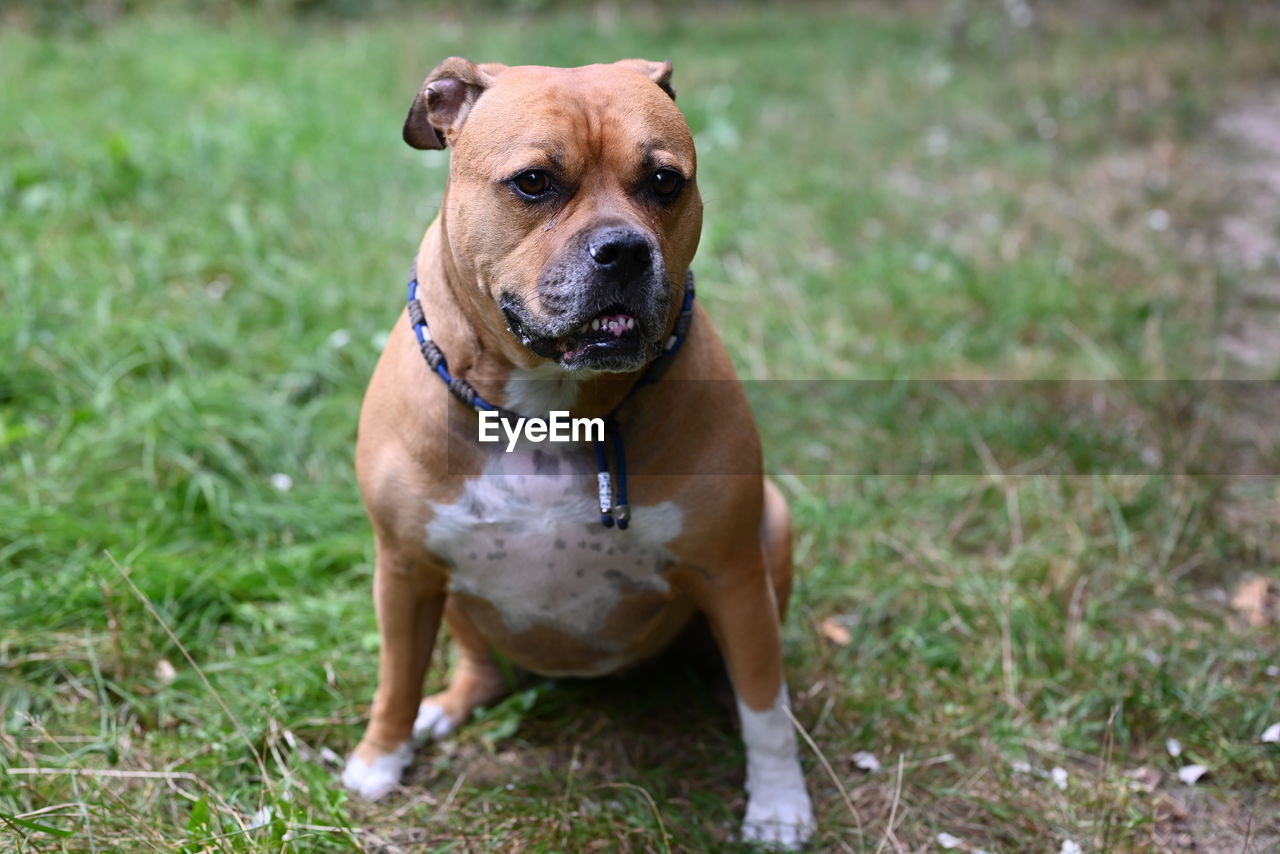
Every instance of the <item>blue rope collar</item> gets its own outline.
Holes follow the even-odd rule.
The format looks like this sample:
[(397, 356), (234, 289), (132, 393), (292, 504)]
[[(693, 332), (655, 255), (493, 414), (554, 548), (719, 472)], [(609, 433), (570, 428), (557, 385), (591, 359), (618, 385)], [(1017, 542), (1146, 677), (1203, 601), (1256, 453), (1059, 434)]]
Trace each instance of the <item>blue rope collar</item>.
[[(595, 441), (598, 472), (597, 479), (601, 525), (626, 530), (629, 524), (630, 514), (627, 493), (627, 477), (624, 444), (615, 416), (619, 411), (642, 387), (658, 381), (669, 367), (688, 334), (695, 294), (693, 273), (689, 271), (686, 276), (684, 298), (680, 314), (662, 352), (649, 366), (624, 397), (604, 418), (605, 436)], [(487, 401), (465, 380), (450, 373), (445, 356), (433, 340), (417, 293), (416, 259), (408, 283), (408, 315), (420, 350), (429, 367), (446, 385), (453, 396), (475, 411), (496, 411), (505, 419), (519, 419), (518, 414)], [(610, 472), (606, 440), (610, 440), (614, 452), (616, 479)]]

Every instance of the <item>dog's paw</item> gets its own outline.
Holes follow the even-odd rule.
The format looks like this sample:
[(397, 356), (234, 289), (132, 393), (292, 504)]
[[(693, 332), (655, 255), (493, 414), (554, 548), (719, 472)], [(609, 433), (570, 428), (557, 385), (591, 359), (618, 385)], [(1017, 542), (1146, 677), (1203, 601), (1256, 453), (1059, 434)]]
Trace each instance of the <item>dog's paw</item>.
[(369, 762), (355, 754), (349, 757), (341, 778), (343, 785), (352, 792), (369, 801), (375, 801), (383, 797), (398, 785), (404, 771), (411, 762), (413, 755), (413, 745), (406, 742), (394, 751), (377, 757)]
[(412, 733), (414, 740), (421, 742), (429, 739), (438, 740), (445, 738), (454, 730), (457, 724), (444, 710), (440, 705), (430, 700), (424, 700), (421, 704), (413, 726)]
[(801, 850), (815, 831), (811, 803), (807, 793), (802, 785), (798, 787), (775, 786), (761, 787), (750, 794), (741, 834), (743, 841), (782, 850)]

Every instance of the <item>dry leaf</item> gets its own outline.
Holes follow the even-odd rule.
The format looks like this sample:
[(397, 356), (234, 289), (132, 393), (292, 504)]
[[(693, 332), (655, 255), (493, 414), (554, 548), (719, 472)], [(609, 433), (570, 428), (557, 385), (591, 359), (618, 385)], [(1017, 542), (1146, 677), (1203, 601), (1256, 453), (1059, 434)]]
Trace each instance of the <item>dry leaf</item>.
[(1130, 785), (1135, 790), (1149, 793), (1155, 790), (1159, 785), (1164, 776), (1157, 770), (1144, 765), (1127, 771), (1126, 776), (1132, 781)]
[(1156, 793), (1152, 806), (1152, 817), (1158, 822), (1182, 822), (1187, 820), (1190, 814), (1185, 805), (1164, 793)]
[(1262, 577), (1255, 577), (1239, 583), (1231, 600), (1231, 605), (1251, 627), (1262, 627), (1280, 620), (1280, 585)]
[(819, 625), (820, 632), (829, 640), (839, 646), (848, 646), (852, 641), (852, 636), (848, 629), (831, 617), (827, 617), (822, 620)]

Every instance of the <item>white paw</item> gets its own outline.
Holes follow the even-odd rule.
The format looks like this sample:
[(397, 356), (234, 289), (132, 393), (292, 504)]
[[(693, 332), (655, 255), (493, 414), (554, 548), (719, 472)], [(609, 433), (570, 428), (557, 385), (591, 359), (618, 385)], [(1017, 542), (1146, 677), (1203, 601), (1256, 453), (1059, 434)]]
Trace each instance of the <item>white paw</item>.
[(438, 740), (447, 737), (454, 729), (457, 723), (445, 713), (442, 707), (432, 701), (422, 701), (413, 726), (412, 735), (415, 741), (424, 741), (428, 739)]
[(742, 841), (785, 850), (800, 850), (815, 830), (810, 800), (802, 784), (798, 787), (788, 786), (760, 786), (750, 794), (742, 829)]
[(413, 755), (413, 745), (407, 741), (394, 751), (378, 757), (371, 763), (357, 756), (353, 755), (349, 758), (341, 777), (343, 785), (354, 793), (370, 801), (376, 801), (384, 796), (397, 786), (405, 769), (411, 762)]

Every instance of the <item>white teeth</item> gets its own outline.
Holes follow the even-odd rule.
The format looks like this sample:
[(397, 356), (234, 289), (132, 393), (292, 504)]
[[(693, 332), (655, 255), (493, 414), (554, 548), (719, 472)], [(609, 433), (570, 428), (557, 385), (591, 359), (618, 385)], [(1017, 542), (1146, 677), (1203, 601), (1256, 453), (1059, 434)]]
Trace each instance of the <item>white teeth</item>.
[(606, 331), (618, 336), (622, 335), (626, 331), (636, 329), (636, 322), (634, 318), (628, 315), (615, 315), (617, 316), (599, 317), (595, 318), (579, 327), (577, 331), (581, 334), (590, 331)]

